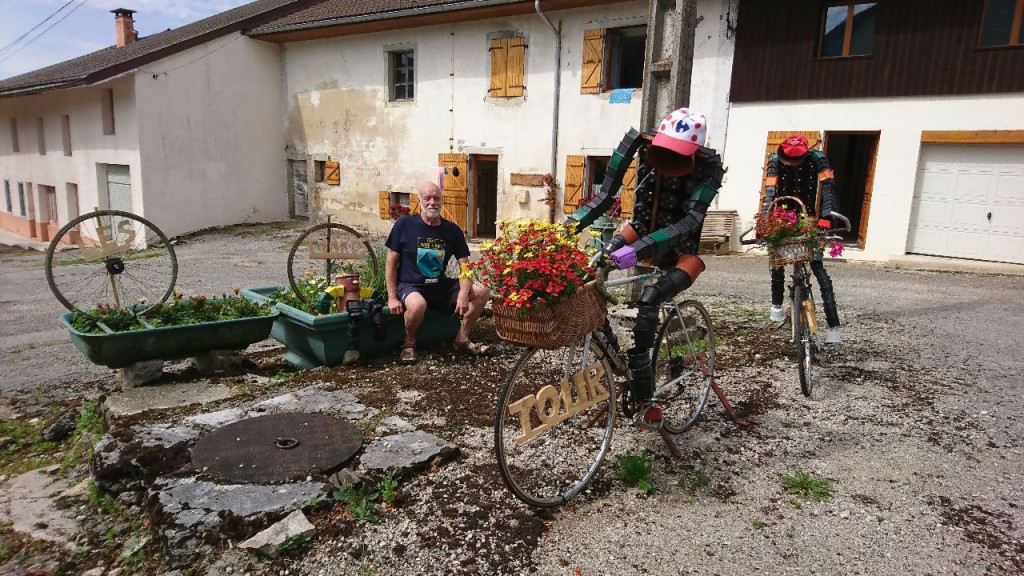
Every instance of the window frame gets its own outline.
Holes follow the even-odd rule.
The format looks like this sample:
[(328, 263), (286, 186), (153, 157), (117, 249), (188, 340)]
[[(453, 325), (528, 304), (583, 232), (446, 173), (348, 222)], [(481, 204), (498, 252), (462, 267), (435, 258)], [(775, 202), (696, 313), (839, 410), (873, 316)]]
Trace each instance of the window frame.
[[(828, 0), (822, 4), (816, 59), (829, 60), (874, 57), (874, 38), (872, 38), (872, 51), (867, 54), (850, 54), (853, 32), (852, 23), (856, 17), (855, 10), (857, 5), (871, 4), (878, 5), (879, 1), (870, 2), (859, 0)], [(843, 45), (840, 54), (832, 55), (823, 55), (828, 12), (830, 8), (845, 6), (848, 10), (845, 19)], [(872, 36), (875, 33), (873, 29)]]
[(1024, 14), (1024, 0), (1015, 0), (1015, 4), (1007, 43), (988, 45), (984, 44), (984, 32), (986, 21), (991, 5), (992, 0), (985, 0), (982, 7), (981, 18), (978, 33), (977, 48), (986, 50), (993, 49), (1019, 48), (1024, 46)]
[(13, 206), (11, 194), (10, 179), (4, 179), (5, 208), (7, 213), (13, 213)]
[[(581, 56), (580, 94), (604, 94), (620, 88), (642, 90), (645, 79), (645, 66), (647, 38), (650, 33), (650, 24), (646, 18), (637, 18), (622, 22), (615, 22), (614, 26), (604, 26), (585, 29), (583, 33)], [(622, 51), (621, 38), (630, 35), (622, 33), (632, 29), (643, 29), (644, 49), (638, 53), (639, 86), (631, 87), (620, 86), (624, 65), (621, 57)], [(618, 68), (613, 74), (613, 66)]]
[(101, 92), (101, 115), (102, 131), (103, 135), (114, 135), (116, 132), (116, 124), (114, 110), (113, 89), (103, 89)]
[(20, 153), (20, 144), (18, 128), (17, 119), (12, 117), (9, 122), (12, 145), (12, 152), (16, 153)]
[[(414, 102), (416, 98), (416, 46), (409, 44), (385, 46), (386, 74), (387, 96), (390, 103)], [(397, 75), (400, 63), (396, 60), (406, 55), (411, 55), (411, 64), (401, 65), (410, 71), (412, 78), (402, 83), (397, 82)], [(397, 97), (398, 88), (400, 84), (412, 95), (401, 98)]]
[[(643, 89), (644, 75), (645, 53), (647, 40), (648, 28), (646, 24), (638, 25), (624, 26), (606, 29), (605, 40), (605, 61), (602, 73), (602, 86), (604, 92), (622, 88)], [(638, 61), (640, 74), (638, 86), (622, 86), (623, 71), (626, 67), (623, 56), (625, 38), (642, 36), (644, 48), (640, 51)], [(643, 29), (642, 35), (636, 33), (638, 29)]]
[(61, 115), (61, 131), (63, 152), (65, 156), (72, 156), (71, 135), (70, 115)]
[(28, 218), (25, 184), (24, 182), (18, 182), (18, 197), (19, 209), (19, 216), (23, 218)]

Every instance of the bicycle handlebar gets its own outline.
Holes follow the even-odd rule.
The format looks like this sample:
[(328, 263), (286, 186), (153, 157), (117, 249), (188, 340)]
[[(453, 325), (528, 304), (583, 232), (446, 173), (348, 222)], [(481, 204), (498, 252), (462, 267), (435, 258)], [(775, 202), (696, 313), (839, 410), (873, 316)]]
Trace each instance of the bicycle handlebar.
[[(828, 237), (834, 239), (841, 239), (836, 234), (844, 232), (848, 232), (852, 229), (850, 221), (845, 215), (833, 211), (828, 218), (834, 218), (840, 221), (844, 225), (841, 227), (828, 230)], [(751, 227), (742, 232), (739, 239), (741, 245), (751, 245), (759, 243), (759, 239), (755, 238), (751, 239), (743, 239), (755, 229)]]

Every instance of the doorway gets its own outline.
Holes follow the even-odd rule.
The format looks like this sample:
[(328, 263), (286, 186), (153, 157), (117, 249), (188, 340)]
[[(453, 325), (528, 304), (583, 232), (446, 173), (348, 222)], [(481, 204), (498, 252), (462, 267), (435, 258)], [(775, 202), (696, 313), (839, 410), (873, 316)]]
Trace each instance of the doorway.
[(856, 244), (861, 250), (865, 247), (874, 173), (879, 136), (879, 132), (827, 132), (825, 136), (825, 151), (834, 173), (837, 203), (836, 210), (850, 219), (852, 231), (842, 234), (845, 243)]
[(479, 238), (494, 238), (496, 234), (498, 177), (498, 155), (472, 155), (471, 159), (472, 167), (472, 198), (473, 208), (472, 236)]

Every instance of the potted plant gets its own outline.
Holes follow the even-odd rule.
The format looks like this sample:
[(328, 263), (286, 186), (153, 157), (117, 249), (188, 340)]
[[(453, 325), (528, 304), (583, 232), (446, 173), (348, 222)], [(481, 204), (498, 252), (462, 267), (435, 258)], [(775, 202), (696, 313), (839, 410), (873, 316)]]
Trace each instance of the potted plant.
[(123, 368), (146, 360), (172, 360), (203, 355), (214, 350), (238, 350), (268, 337), (279, 312), (267, 305), (260, 305), (240, 296), (237, 287), (231, 295), (225, 294), (218, 298), (202, 296), (184, 297), (180, 291), (174, 291), (173, 300), (148, 308), (143, 301), (128, 309), (100, 306), (86, 311), (74, 310), (61, 315), (61, 321), (68, 330), (73, 343), (94, 363), (112, 368)]
[(796, 201), (800, 208), (792, 209), (773, 203), (765, 217), (758, 215), (755, 219), (755, 231), (761, 243), (768, 248), (772, 266), (777, 267), (799, 260), (808, 260), (813, 252), (826, 252), (833, 258), (841, 256), (843, 249), (842, 243), (828, 236), (827, 231), (821, 228), (809, 218), (802, 204), (794, 198), (787, 198), (787, 201)]
[[(363, 355), (373, 355), (391, 352), (398, 349), (404, 340), (404, 318), (392, 316), (385, 306), (386, 293), (384, 275), (385, 258), (379, 257), (374, 260), (367, 256), (360, 268), (360, 298), (349, 304), (343, 299), (325, 312), (317, 309), (317, 299), (332, 285), (323, 274), (308, 271), (294, 281), (302, 297), (290, 286), (273, 286), (253, 288), (240, 292), (243, 296), (258, 303), (274, 306), (280, 313), (269, 335), (288, 348), (285, 360), (302, 369), (341, 364), (348, 351), (357, 349)], [(460, 326), (460, 319), (429, 309), (423, 325), (417, 335), (418, 346), (426, 346), (442, 341), (453, 340)], [(376, 270), (369, 264), (376, 261)], [(352, 313), (348, 312), (348, 306), (353, 306)], [(381, 244), (376, 250), (384, 252)]]
[(606, 313), (606, 305), (587, 278), (594, 273), (588, 262), (588, 253), (578, 247), (573, 230), (574, 224), (552, 224), (534, 220), (510, 221), (499, 221), (501, 235), (492, 243), (487, 241), (481, 245), (481, 257), (464, 272), (489, 288), (493, 296), (492, 310), (498, 335), (508, 341), (539, 348), (555, 348), (587, 332), (603, 323)]

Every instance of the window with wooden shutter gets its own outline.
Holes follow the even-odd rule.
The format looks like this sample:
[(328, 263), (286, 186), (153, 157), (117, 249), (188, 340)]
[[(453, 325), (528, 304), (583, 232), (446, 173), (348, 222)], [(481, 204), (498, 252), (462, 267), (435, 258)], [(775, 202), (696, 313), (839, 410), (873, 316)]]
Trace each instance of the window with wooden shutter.
[(572, 214), (578, 208), (580, 201), (584, 198), (583, 193), (585, 156), (570, 155), (566, 157), (566, 165), (563, 207), (565, 214)]
[(583, 56), (581, 76), (581, 94), (593, 94), (601, 92), (602, 70), (602, 61), (605, 43), (605, 29), (600, 29), (584, 30), (584, 37)]
[(326, 161), (324, 169), (324, 182), (329, 185), (340, 185), (340, 163), (336, 161)]
[(411, 214), (416, 214), (420, 213), (420, 208), (418, 196), (418, 192), (414, 192), (410, 194), (410, 201), (409, 205)]
[(624, 175), (621, 190), (621, 206), (620, 217), (627, 219), (631, 218), (634, 204), (636, 181), (637, 159), (635, 156)]
[(378, 191), (379, 199), (379, 215), (380, 219), (390, 219), (391, 215), (390, 211), (391, 203), (391, 194), (387, 191)]
[(494, 38), (490, 43), (491, 63), (491, 77), (489, 93), (489, 97), (520, 97), (524, 94), (526, 38), (522, 37)]
[(818, 148), (820, 141), (821, 134), (817, 131), (769, 131), (766, 144), (766, 151), (763, 164), (761, 189), (758, 203), (754, 213), (759, 214), (764, 200), (766, 185), (764, 179), (767, 173), (767, 164), (770, 155), (777, 153), (779, 145), (788, 137), (795, 134), (800, 134), (806, 137), (808, 141), (809, 150)]
[(462, 154), (440, 153), (438, 157), (438, 165), (447, 169), (444, 178), (442, 216), (458, 225), (465, 232), (468, 226), (468, 189), (467, 185), (468, 163), (468, 155)]

